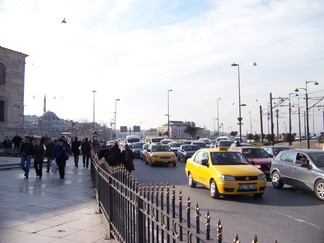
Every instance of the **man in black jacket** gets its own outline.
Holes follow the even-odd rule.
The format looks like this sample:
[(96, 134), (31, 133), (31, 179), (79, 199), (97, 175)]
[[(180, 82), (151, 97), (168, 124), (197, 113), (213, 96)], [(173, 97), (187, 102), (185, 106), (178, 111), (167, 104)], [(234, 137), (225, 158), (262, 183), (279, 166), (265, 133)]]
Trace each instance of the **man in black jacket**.
[(81, 149), (83, 157), (83, 167), (87, 167), (88, 169), (90, 156), (91, 148), (91, 144), (88, 139), (89, 138), (84, 138), (86, 139), (82, 142)]
[(25, 172), (24, 175), (27, 179), (29, 176), (29, 172), (31, 160), (31, 158), (33, 154), (33, 145), (30, 141), (30, 140), (29, 136), (25, 136), (24, 141), (21, 146), (20, 151), (21, 158), (20, 165), (23, 171)]

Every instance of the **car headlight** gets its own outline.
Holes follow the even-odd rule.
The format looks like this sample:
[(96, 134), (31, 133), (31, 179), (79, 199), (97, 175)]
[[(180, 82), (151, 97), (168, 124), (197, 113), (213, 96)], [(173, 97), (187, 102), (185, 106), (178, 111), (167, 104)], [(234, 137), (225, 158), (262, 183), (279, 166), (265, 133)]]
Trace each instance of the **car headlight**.
[(157, 158), (160, 157), (154, 154), (152, 156), (153, 158)]
[(258, 176), (258, 180), (266, 180), (266, 176), (267, 175), (263, 174)]
[(261, 169), (261, 165), (255, 165), (255, 167), (258, 167), (256, 168)]
[(220, 175), (220, 179), (224, 181), (235, 181), (235, 177), (226, 175)]
[(174, 158), (176, 157), (174, 153), (171, 157)]

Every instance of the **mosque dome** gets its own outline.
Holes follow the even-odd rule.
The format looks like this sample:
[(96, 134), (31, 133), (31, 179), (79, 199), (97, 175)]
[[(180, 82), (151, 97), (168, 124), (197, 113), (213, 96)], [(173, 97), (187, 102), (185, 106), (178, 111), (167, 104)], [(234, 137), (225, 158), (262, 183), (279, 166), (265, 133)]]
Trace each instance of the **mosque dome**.
[(60, 120), (57, 115), (53, 112), (49, 111), (48, 111), (44, 113), (42, 117), (43, 120), (53, 121), (54, 120)]

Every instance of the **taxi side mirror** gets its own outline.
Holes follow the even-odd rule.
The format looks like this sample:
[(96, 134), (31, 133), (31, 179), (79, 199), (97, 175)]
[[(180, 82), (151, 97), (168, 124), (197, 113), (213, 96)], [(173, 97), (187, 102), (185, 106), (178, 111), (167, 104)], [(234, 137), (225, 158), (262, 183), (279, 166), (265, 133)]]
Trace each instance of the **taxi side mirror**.
[(203, 159), (201, 162), (202, 165), (207, 166), (208, 166), (208, 159)]

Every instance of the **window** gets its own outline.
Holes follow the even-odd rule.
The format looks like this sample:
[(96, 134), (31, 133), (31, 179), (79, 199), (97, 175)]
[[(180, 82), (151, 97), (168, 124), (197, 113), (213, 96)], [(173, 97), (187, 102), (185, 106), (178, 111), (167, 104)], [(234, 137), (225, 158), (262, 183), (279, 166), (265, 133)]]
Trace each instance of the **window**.
[(288, 152), (286, 153), (282, 153), (281, 157), (281, 161), (291, 163), (293, 163), (294, 160), (296, 155), (295, 154), (295, 153)]
[(4, 105), (6, 103), (2, 100), (0, 100), (0, 122), (4, 122)]
[(6, 75), (6, 68), (4, 64), (0, 63), (0, 85), (3, 84), (3, 86), (6, 82), (5, 83), (6, 79), (5, 81)]

